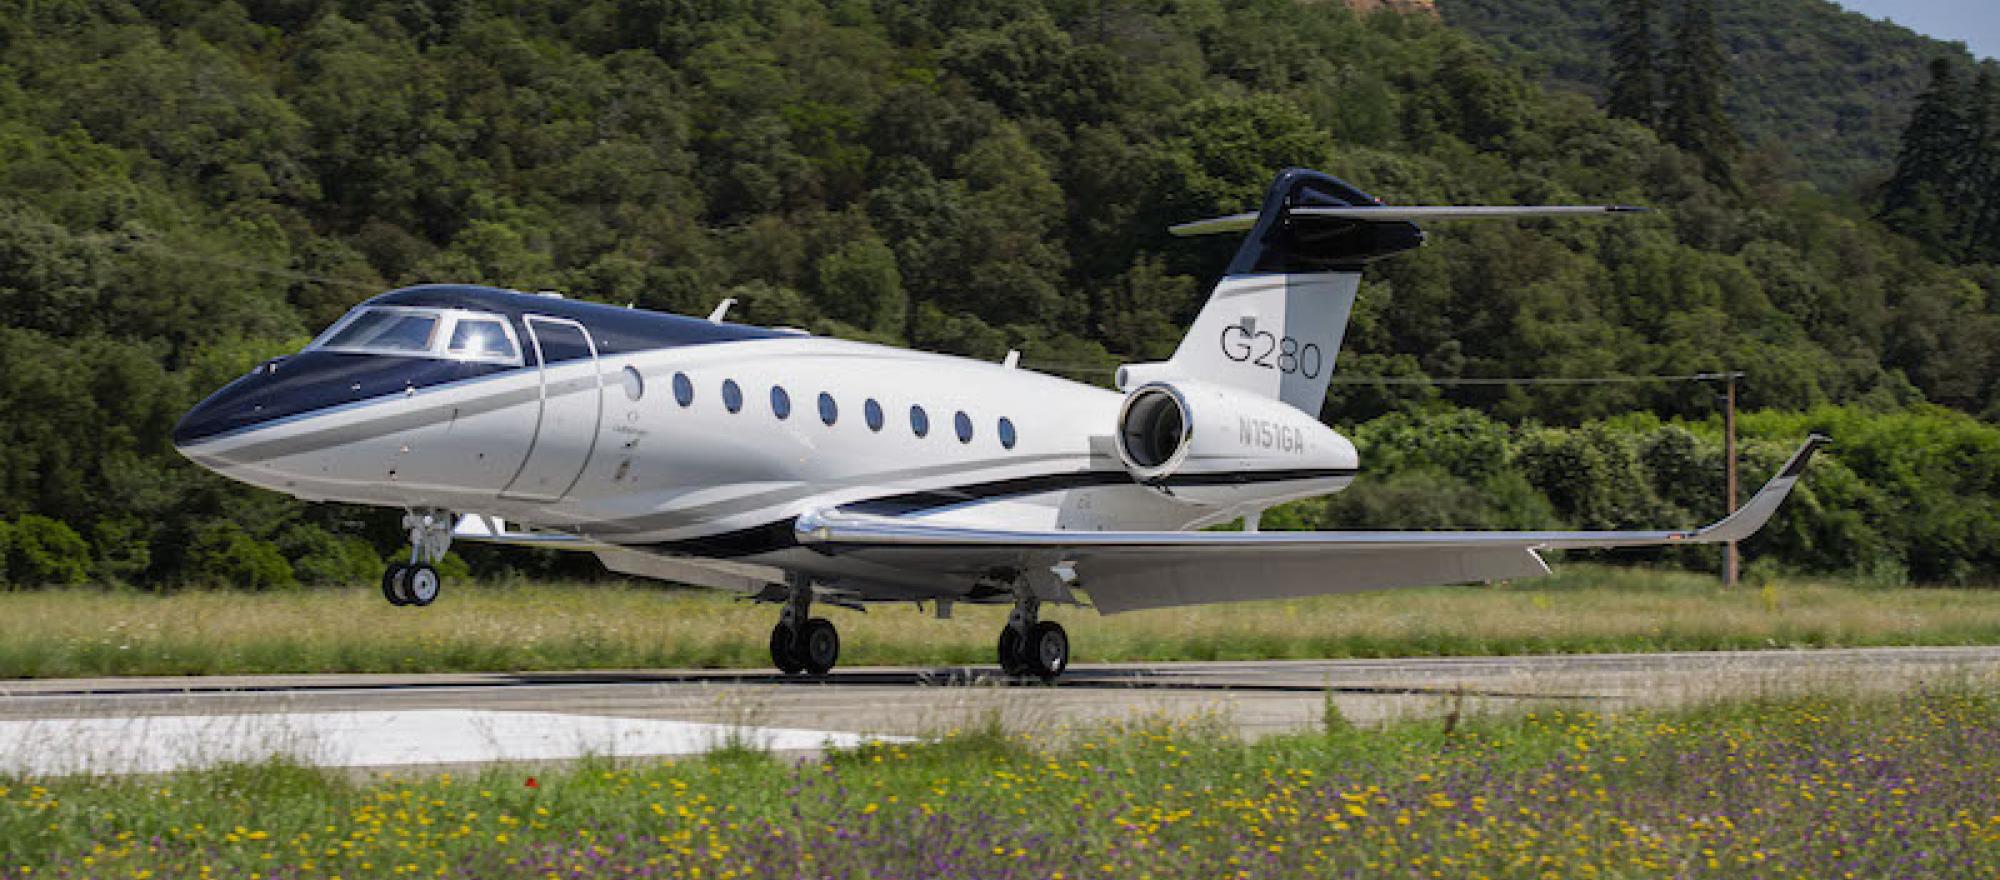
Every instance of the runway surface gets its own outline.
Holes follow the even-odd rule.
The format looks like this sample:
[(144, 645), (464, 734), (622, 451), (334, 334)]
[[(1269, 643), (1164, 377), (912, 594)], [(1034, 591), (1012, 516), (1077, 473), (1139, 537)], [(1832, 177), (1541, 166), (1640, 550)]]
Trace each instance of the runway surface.
[(1328, 661), (1274, 661), (1083, 665), (1052, 685), (1005, 682), (992, 667), (855, 668), (813, 680), (752, 671), (677, 670), (409, 675), (314, 675), (40, 680), (0, 683), (0, 772), (148, 772), (284, 753), (313, 764), (376, 768), (465, 766), (504, 761), (559, 761), (583, 756), (642, 757), (693, 754), (730, 742), (789, 752), (853, 745), (869, 738), (929, 737), (997, 718), (1011, 729), (1052, 733), (1136, 715), (1214, 715), (1249, 737), (1319, 725), (1328, 699), (1358, 725), (1552, 703), (1601, 710), (1812, 690), (1886, 690), (2000, 680), (2000, 648), (1968, 647)]

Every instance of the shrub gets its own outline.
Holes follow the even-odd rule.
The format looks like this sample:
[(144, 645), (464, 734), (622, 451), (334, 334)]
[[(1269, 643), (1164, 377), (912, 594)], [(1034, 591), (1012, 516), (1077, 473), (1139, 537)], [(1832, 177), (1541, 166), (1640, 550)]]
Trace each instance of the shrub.
[(271, 543), (255, 538), (233, 523), (222, 522), (208, 524), (198, 529), (189, 552), (186, 578), (193, 582), (204, 585), (260, 589), (295, 586), (297, 582), (292, 568), (280, 550)]
[(8, 580), (17, 585), (32, 586), (77, 585), (88, 581), (91, 562), (90, 545), (70, 527), (59, 521), (35, 514), (27, 514), (12, 526), (7, 555)]

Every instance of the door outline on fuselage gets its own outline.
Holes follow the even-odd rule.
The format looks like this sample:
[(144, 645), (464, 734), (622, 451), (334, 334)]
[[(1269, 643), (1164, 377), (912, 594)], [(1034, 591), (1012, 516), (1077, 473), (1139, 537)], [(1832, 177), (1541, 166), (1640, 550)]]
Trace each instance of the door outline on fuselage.
[[(600, 358), (594, 339), (586, 326), (576, 320), (538, 315), (524, 315), (523, 321), (537, 358), (538, 382), (537, 415), (528, 450), (514, 476), (499, 494), (505, 498), (546, 502), (559, 501), (573, 491), (593, 457), (603, 414), (603, 376)], [(583, 455), (561, 491), (553, 494), (538, 494), (515, 490), (536, 463), (537, 454), (551, 455), (546, 451), (553, 445), (544, 442), (544, 429), (548, 424), (550, 366), (538, 326), (572, 329), (581, 336), (589, 351), (594, 383), (594, 413), (588, 421), (588, 442)], [(558, 476), (567, 468), (566, 464), (556, 463)]]

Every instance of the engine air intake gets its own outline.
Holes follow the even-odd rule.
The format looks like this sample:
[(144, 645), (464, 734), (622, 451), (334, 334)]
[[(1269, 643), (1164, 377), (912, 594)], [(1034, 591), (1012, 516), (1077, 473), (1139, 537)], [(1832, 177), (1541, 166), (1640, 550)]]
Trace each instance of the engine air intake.
[(1184, 456), (1191, 433), (1191, 422), (1185, 401), (1172, 387), (1165, 385), (1149, 385), (1139, 389), (1129, 396), (1120, 415), (1119, 450), (1126, 466), (1143, 480), (1158, 477), (1173, 470)]

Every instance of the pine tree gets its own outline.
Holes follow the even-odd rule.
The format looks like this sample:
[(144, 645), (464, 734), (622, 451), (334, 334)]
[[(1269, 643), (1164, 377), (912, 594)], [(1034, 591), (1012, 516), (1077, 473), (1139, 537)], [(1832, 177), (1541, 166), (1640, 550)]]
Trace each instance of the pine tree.
[(1959, 224), (1949, 220), (1955, 206), (1962, 209), (1969, 193), (1967, 182), (1974, 135), (1967, 91), (1954, 62), (1940, 57), (1931, 63), (1929, 85), (1919, 96), (1909, 124), (1904, 132), (1894, 173), (1883, 189), (1881, 215), (1885, 222), (1941, 254), (1955, 255), (1960, 251)]
[(1606, 110), (1610, 116), (1632, 119), (1650, 127), (1657, 126), (1659, 119), (1658, 61), (1653, 32), (1654, 0), (1615, 0), (1611, 80)]
[(1970, 96), (1964, 197), (1969, 205), (1963, 214), (1965, 227), (1960, 238), (1962, 258), (1971, 260), (2000, 263), (2000, 67), (1990, 63), (1981, 67)]
[(1741, 142), (1723, 109), (1721, 95), (1728, 79), (1727, 60), (1715, 31), (1714, 0), (1683, 0), (1673, 31), (1672, 53), (1666, 72), (1666, 105), (1662, 128), (1666, 139), (1700, 159), (1706, 177), (1719, 185), (1735, 187), (1732, 163)]

